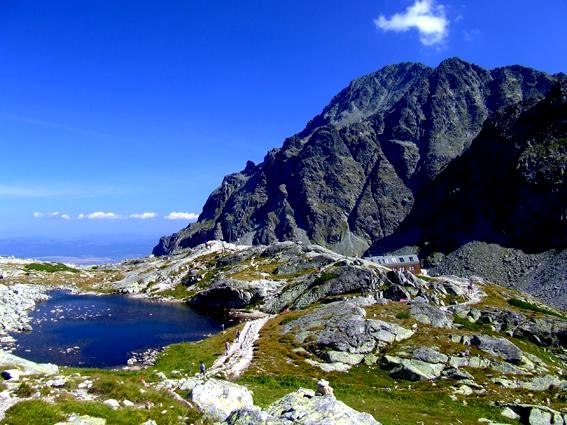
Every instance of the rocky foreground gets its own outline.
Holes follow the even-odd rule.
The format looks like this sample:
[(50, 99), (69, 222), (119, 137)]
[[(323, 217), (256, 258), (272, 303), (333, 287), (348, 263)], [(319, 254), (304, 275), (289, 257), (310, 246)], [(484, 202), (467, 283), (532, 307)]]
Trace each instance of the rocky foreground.
[[(522, 293), (475, 278), (413, 276), (409, 273), (393, 272), (360, 258), (344, 256), (318, 246), (286, 242), (254, 247), (211, 242), (175, 255), (126, 261), (119, 264), (50, 273), (40, 268), (25, 275), (34, 285), (20, 283), (18, 272), (2, 280), (0, 306), (15, 323), (6, 331), (25, 330), (26, 312), (45, 296), (49, 285), (59, 285), (64, 278), (58, 273), (69, 273), (76, 288), (181, 302), (210, 311), (228, 310), (245, 323), (201, 342), (168, 347), (144, 367), (134, 365), (119, 371), (78, 370), (46, 365), (36, 365), (2, 351), (0, 364), (5, 380), (0, 387), (0, 414), (6, 414), (4, 423), (135, 423), (315, 424), (342, 423), (346, 424), (487, 423), (567, 424), (566, 371), (567, 320), (563, 314)], [(49, 411), (55, 419), (50, 422), (21, 419), (31, 410)], [(205, 361), (206, 374), (199, 374), (199, 361)], [(227, 339), (230, 350), (223, 350)]]

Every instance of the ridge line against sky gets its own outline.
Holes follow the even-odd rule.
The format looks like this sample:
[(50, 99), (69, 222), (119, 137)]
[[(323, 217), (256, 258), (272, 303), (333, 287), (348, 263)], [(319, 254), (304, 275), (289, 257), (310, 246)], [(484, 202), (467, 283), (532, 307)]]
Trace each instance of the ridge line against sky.
[(554, 73), (567, 71), (566, 35), (567, 2), (560, 0), (534, 3), (526, 1), (512, 2), (429, 0), (371, 1), (361, 0), (352, 5), (340, 0), (272, 2), (199, 2), (174, 0), (158, 8), (150, 1), (90, 2), (24, 0), (4, 3), (0, 9), (0, 53), (5, 57), (0, 79), (3, 96), (0, 105), (0, 134), (3, 162), (0, 172), (0, 237), (27, 236), (77, 237), (83, 234), (127, 232), (156, 236), (170, 233), (196, 219), (209, 193), (219, 185), (224, 175), (244, 168), (247, 159), (261, 161), (268, 149), (280, 146), (283, 139), (301, 130), (349, 81), (395, 62), (420, 62), (433, 67), (447, 57), (457, 56), (486, 68), (519, 64)]

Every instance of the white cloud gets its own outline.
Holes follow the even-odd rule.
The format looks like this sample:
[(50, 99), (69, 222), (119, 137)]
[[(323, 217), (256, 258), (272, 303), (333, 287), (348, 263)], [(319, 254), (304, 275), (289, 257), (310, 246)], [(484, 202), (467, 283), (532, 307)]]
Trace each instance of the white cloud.
[(198, 214), (186, 212), (172, 212), (163, 218), (170, 220), (185, 220), (194, 221), (198, 219)]
[(420, 42), (426, 46), (430, 46), (441, 43), (445, 40), (448, 34), (448, 30), (449, 22), (445, 15), (444, 6), (435, 4), (435, 0), (416, 0), (415, 3), (407, 8), (404, 13), (397, 13), (388, 18), (382, 15), (373, 21), (377, 27), (385, 31), (405, 32), (413, 28), (418, 29)]
[(34, 218), (53, 217), (51, 218), (59, 217), (66, 220), (70, 219), (70, 216), (66, 214), (62, 213), (58, 211), (54, 211), (52, 212), (33, 212), (33, 216)]
[(158, 215), (154, 212), (145, 212), (141, 213), (136, 213), (130, 214), (130, 216), (128, 217), (135, 219), (140, 219), (144, 220), (156, 218), (155, 217)]
[(118, 214), (111, 212), (96, 211), (96, 212), (85, 214), (82, 213), (78, 215), (78, 219), (89, 219), (93, 220), (102, 219), (118, 219), (122, 218), (122, 216)]

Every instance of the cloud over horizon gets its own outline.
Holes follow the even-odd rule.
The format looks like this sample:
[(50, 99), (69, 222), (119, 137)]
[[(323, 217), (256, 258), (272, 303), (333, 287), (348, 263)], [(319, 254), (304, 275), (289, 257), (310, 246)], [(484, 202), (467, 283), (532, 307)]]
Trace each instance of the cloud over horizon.
[(118, 214), (111, 212), (96, 211), (96, 212), (91, 213), (87, 214), (82, 213), (78, 215), (77, 219), (89, 219), (93, 220), (102, 219), (117, 219), (124, 218), (119, 214)]
[(158, 213), (152, 212), (144, 212), (142, 213), (136, 213), (130, 214), (129, 218), (138, 219), (144, 220), (156, 218), (157, 214)]
[(52, 217), (58, 217), (67, 220), (69, 220), (71, 217), (67, 214), (62, 213), (58, 211), (48, 212), (39, 212), (35, 211), (37, 212), (33, 212), (32, 216), (35, 218)]
[(183, 220), (196, 221), (198, 218), (198, 214), (187, 212), (172, 212), (163, 218), (170, 220)]
[(432, 46), (444, 42), (449, 32), (449, 22), (445, 14), (444, 6), (440, 4), (436, 4), (434, 0), (416, 0), (413, 5), (409, 6), (403, 13), (397, 13), (388, 18), (383, 15), (374, 20), (376, 27), (385, 31), (404, 32), (415, 28), (419, 33), (419, 39), (422, 44), (426, 46)]

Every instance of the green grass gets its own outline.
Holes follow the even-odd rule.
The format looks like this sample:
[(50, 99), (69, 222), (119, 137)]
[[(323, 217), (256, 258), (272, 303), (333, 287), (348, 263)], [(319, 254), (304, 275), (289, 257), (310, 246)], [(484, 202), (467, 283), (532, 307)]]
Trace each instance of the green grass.
[(558, 317), (567, 321), (567, 317), (558, 313), (539, 306), (516, 298), (512, 298), (507, 301), (509, 305), (523, 309), (544, 314), (553, 316)]
[(165, 297), (171, 297), (175, 299), (183, 300), (187, 299), (191, 294), (192, 296), (192, 292), (188, 291), (187, 287), (181, 283), (180, 283), (173, 288), (165, 291), (159, 292), (159, 295)]
[(51, 425), (64, 420), (70, 414), (87, 415), (106, 419), (108, 425), (122, 425), (139, 424), (151, 419), (155, 420), (160, 424), (180, 424), (179, 416), (188, 417), (188, 423), (194, 423), (199, 417), (198, 413), (185, 408), (170, 399), (165, 400), (151, 409), (123, 408), (114, 410), (100, 402), (83, 402), (63, 399), (54, 404), (39, 400), (29, 400), (21, 402), (11, 407), (6, 413), (5, 419), (0, 424), (5, 425)]
[(399, 313), (395, 315), (395, 317), (400, 320), (409, 319), (411, 316), (409, 312), (410, 311), (404, 311)]
[(455, 315), (453, 320), (455, 324), (461, 325), (464, 329), (474, 332), (483, 331), (481, 332), (490, 333), (486, 331), (489, 329), (489, 328), (487, 324), (481, 323), (474, 323), (469, 321), (468, 319), (459, 317), (460, 316)]
[(314, 280), (314, 283), (318, 285), (334, 279), (338, 276), (334, 273), (326, 272), (324, 272)]
[(217, 357), (223, 354), (225, 347), (225, 340), (234, 341), (236, 332), (242, 326), (238, 326), (228, 329), (223, 333), (218, 334), (197, 342), (173, 344), (167, 347), (159, 356), (155, 366), (155, 370), (168, 373), (174, 370), (186, 372), (193, 374), (199, 372), (199, 365), (202, 360), (208, 369)]
[(51, 273), (58, 272), (66, 272), (79, 273), (79, 270), (70, 267), (60, 263), (32, 263), (24, 266), (27, 271), (38, 271)]

